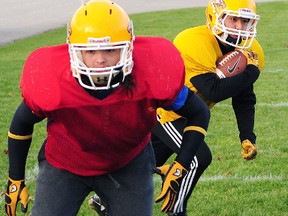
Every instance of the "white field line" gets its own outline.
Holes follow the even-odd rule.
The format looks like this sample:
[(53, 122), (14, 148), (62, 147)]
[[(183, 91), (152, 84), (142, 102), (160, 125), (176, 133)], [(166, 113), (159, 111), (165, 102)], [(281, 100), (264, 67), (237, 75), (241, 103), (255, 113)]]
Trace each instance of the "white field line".
[[(205, 176), (200, 177), (199, 182), (217, 182), (230, 180), (233, 181), (235, 180), (255, 182), (264, 181), (281, 181), (283, 180), (283, 176), (282, 175), (278, 176), (275, 176), (271, 174), (270, 175), (258, 176), (257, 175), (253, 176), (236, 176), (238, 175), (232, 176)], [(28, 182), (36, 179), (38, 172), (38, 164), (36, 164), (33, 169), (29, 170), (26, 171), (26, 182)], [(162, 183), (162, 179), (160, 176), (160, 175), (155, 174), (154, 176), (154, 180), (155, 182), (160, 184)], [(1, 205), (4, 204), (4, 199), (0, 199), (0, 203)]]
[[(277, 107), (275, 108), (280, 107), (288, 107), (288, 102), (282, 102), (278, 103), (256, 103), (256, 108), (257, 106), (262, 107), (272, 107), (274, 108)], [(227, 107), (232, 105), (230, 104), (223, 104), (219, 103), (215, 105), (221, 107)]]
[(35, 164), (33, 169), (30, 169), (26, 170), (25, 174), (25, 178), (26, 182), (33, 181), (35, 181), (37, 177), (39, 169), (38, 163)]
[(257, 104), (256, 102), (256, 106), (269, 107), (287, 107), (288, 106), (288, 102), (283, 102), (279, 103), (271, 103), (273, 104), (267, 103), (259, 103)]
[(287, 73), (288, 72), (287, 69), (276, 69), (270, 68), (272, 69), (268, 68), (270, 69), (265, 69), (265, 73), (279, 73), (286, 72)]
[(204, 177), (200, 178), (199, 181), (204, 182), (213, 182), (217, 181), (232, 180), (242, 180), (246, 182), (247, 181), (255, 182), (258, 181), (279, 181), (283, 180), (283, 176), (274, 176), (271, 174), (267, 176), (232, 176), (220, 176)]
[[(264, 176), (256, 176), (258, 175), (252, 176), (236, 176), (238, 175), (232, 176), (205, 176), (200, 177), (199, 182), (215, 182), (231, 180), (232, 181), (236, 180), (241, 181), (259, 182), (260, 181), (279, 181), (283, 180), (283, 176), (282, 175), (278, 176), (273, 176), (271, 173), (270, 175)], [(155, 182), (162, 182), (162, 180), (160, 176), (159, 175), (155, 175), (154, 178)]]
[[(253, 181), (279, 181), (283, 180), (284, 177), (281, 175), (276, 176), (272, 174), (268, 175), (253, 175), (245, 176), (233, 175), (229, 175), (207, 176), (203, 176), (198, 180), (201, 182), (211, 182), (229, 180), (234, 180)], [(26, 182), (31, 181), (35, 181), (37, 177), (38, 171), (38, 162), (34, 167), (33, 169), (27, 170), (25, 175), (26, 177)], [(154, 180), (157, 182), (162, 182), (162, 180), (159, 175), (155, 174), (154, 176)]]

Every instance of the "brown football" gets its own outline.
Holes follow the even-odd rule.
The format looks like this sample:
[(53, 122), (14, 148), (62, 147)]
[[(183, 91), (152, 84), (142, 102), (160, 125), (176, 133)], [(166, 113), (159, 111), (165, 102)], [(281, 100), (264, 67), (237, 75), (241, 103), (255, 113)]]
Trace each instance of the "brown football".
[(234, 76), (243, 72), (247, 65), (247, 59), (245, 55), (239, 50), (234, 50), (224, 55), (217, 60), (216, 65), (216, 74), (220, 79)]

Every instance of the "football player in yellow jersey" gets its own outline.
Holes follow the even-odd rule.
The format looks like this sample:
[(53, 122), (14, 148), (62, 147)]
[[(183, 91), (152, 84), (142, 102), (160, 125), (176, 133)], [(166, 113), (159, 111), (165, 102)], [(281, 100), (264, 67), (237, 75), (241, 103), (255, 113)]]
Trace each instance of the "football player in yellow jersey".
[[(199, 26), (187, 29), (179, 33), (174, 40), (174, 43), (180, 52), (185, 63), (186, 77), (185, 84), (191, 89), (199, 94), (211, 109), (215, 103), (216, 103), (232, 97), (232, 107), (236, 116), (239, 133), (240, 142), (242, 146), (242, 157), (246, 160), (251, 160), (255, 158), (257, 153), (256, 144), (256, 136), (253, 130), (254, 126), (256, 97), (253, 88), (253, 83), (257, 80), (264, 64), (264, 54), (261, 46), (255, 38), (256, 34), (256, 26), (260, 17), (256, 13), (256, 8), (254, 0), (210, 0), (206, 9), (206, 17), (207, 21), (206, 25)], [(158, 168), (164, 179), (170, 165), (163, 165), (172, 154), (181, 152), (182, 156), (185, 149), (181, 148), (182, 132), (186, 120), (173, 112), (169, 112), (162, 109), (158, 109), (158, 125), (153, 129), (152, 139)], [(210, 151), (205, 141), (198, 151), (191, 164), (190, 169), (182, 182), (172, 211), (166, 211), (166, 206), (171, 204), (168, 202), (164, 203), (161, 210), (165, 212), (169, 215), (187, 215), (187, 202), (198, 180), (205, 170), (211, 164), (212, 156)], [(244, 72), (233, 77), (221, 79), (217, 78), (215, 72), (217, 59), (229, 52), (236, 49), (244, 50), (248, 63)], [(185, 154), (189, 155), (189, 151)]]

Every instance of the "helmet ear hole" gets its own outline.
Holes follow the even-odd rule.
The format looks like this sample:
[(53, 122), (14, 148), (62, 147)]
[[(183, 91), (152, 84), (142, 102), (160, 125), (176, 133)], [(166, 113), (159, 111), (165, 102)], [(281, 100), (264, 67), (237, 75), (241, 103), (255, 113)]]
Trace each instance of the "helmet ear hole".
[(208, 17), (209, 17), (209, 21), (212, 22), (213, 22), (213, 18), (210, 14)]

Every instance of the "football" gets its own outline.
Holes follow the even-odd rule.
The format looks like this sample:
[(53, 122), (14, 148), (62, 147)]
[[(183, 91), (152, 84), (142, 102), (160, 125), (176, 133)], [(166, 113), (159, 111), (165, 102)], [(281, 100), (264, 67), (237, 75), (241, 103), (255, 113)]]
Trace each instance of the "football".
[(217, 60), (216, 65), (216, 74), (220, 79), (228, 77), (232, 77), (243, 72), (247, 65), (247, 59), (245, 55), (239, 50), (234, 50), (224, 55)]

